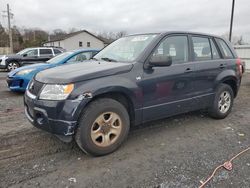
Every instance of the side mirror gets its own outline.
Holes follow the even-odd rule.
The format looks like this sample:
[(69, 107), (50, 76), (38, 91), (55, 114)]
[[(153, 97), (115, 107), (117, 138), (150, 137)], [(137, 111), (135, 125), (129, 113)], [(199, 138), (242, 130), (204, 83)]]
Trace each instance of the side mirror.
[(27, 57), (27, 54), (23, 54), (23, 57)]
[(152, 56), (149, 62), (149, 65), (152, 67), (159, 67), (170, 66), (172, 63), (172, 58), (173, 57), (169, 56), (155, 55), (157, 56)]

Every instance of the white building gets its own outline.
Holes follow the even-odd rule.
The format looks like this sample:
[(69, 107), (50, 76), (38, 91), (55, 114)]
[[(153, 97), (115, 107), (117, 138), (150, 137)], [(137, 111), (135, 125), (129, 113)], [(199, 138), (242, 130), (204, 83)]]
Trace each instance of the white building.
[(73, 50), (81, 48), (92, 48), (101, 49), (107, 45), (107, 44), (104, 40), (85, 30), (81, 30), (73, 33), (68, 34), (56, 40), (53, 40), (43, 43), (43, 46), (51, 46), (60, 47), (68, 51), (71, 50)]
[(238, 45), (234, 46), (234, 47), (238, 56), (244, 61), (245, 61), (246, 67), (246, 68), (249, 72), (250, 68), (250, 45)]

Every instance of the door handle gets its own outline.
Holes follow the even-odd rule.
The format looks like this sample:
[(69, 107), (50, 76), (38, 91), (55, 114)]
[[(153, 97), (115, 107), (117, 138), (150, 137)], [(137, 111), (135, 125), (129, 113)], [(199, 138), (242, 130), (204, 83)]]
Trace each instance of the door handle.
[(220, 64), (219, 68), (222, 69), (226, 67), (225, 64)]
[(191, 68), (187, 68), (184, 72), (185, 73), (189, 73), (193, 71)]

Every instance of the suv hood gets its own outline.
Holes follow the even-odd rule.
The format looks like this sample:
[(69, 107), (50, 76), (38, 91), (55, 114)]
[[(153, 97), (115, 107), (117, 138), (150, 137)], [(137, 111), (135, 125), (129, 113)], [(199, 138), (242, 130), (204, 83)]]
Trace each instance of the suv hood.
[(20, 59), (24, 56), (17, 54), (9, 54), (5, 56), (9, 58), (15, 58)]
[(62, 84), (73, 83), (86, 80), (117, 74), (127, 72), (131, 70), (133, 66), (133, 64), (129, 63), (109, 62), (103, 61), (97, 61), (91, 60), (93, 61), (87, 61), (82, 63), (78, 63), (61, 66), (45, 70), (40, 72), (35, 76), (35, 80), (36, 80), (43, 83), (54, 84)]

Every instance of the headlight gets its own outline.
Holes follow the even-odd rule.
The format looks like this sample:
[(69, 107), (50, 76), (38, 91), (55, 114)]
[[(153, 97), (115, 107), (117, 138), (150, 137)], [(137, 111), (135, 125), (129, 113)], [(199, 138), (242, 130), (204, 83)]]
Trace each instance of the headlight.
[(27, 70), (22, 70), (16, 73), (16, 75), (24, 75), (29, 73), (33, 71), (35, 69), (25, 69)]
[(48, 100), (63, 100), (67, 98), (74, 88), (74, 84), (60, 85), (53, 85), (49, 84), (45, 86), (42, 91), (39, 98), (41, 99)]

